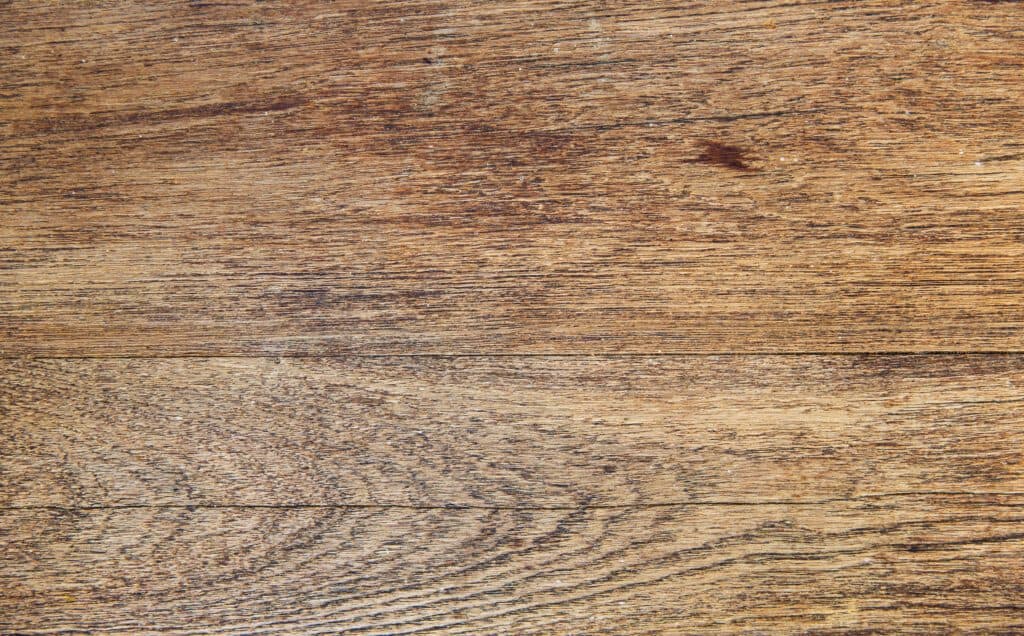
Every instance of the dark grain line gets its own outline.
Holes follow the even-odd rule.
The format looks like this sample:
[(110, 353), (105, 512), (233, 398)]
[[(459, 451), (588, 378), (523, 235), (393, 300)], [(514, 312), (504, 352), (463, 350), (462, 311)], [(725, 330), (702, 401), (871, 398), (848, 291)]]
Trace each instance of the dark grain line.
[(76, 505), (68, 506), (43, 504), (31, 505), (0, 506), (0, 512), (43, 510), (67, 513), (131, 510), (161, 509), (174, 510), (182, 509), (191, 511), (207, 509), (268, 510), (402, 510), (419, 511), (442, 510), (454, 511), (463, 510), (504, 511), (566, 511), (621, 510), (692, 507), (818, 506), (836, 503), (850, 503), (897, 498), (941, 497), (946, 498), (960, 497), (977, 498), (990, 506), (1018, 507), (1024, 504), (1014, 502), (1004, 503), (995, 500), (1001, 497), (1024, 497), (1024, 492), (992, 491), (973, 492), (965, 491), (925, 491), (875, 493), (846, 497), (838, 497), (813, 500), (711, 500), (620, 504), (581, 504), (573, 506), (502, 506), (465, 504), (427, 505), (328, 503), (276, 503), (268, 504), (248, 503), (240, 504), (203, 502), (199, 503), (157, 504)]
[(690, 358), (716, 358), (733, 357), (740, 358), (777, 357), (856, 357), (932, 356), (945, 357), (960, 355), (1017, 356), (1024, 354), (1024, 350), (985, 350), (869, 351), (764, 351), (700, 351), (672, 353), (618, 352), (587, 353), (541, 352), (519, 354), (513, 353), (407, 353), (381, 354), (354, 353), (334, 354), (320, 354), (304, 352), (255, 355), (241, 353), (212, 355), (199, 354), (185, 355), (146, 355), (142, 354), (120, 355), (45, 355), (0, 355), (0, 360), (18, 361), (135, 360), (184, 360), (205, 361), (243, 359), (279, 360), (284, 359), (326, 360), (425, 359), (485, 359), (495, 358), (526, 359), (535, 358), (596, 360), (605, 359)]

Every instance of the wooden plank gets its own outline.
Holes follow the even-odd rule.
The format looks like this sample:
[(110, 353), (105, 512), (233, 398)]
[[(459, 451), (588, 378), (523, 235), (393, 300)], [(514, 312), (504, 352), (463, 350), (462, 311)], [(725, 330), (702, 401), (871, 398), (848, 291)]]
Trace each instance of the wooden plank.
[(1024, 14), (1016, 3), (931, 1), (573, 3), (527, 0), (497, 3), (452, 1), (235, 3), (63, 3), (14, 0), (0, 5), (0, 207), (0, 355), (669, 352), (748, 351), (1002, 351), (1024, 346), (1024, 148)]
[(25, 510), (0, 512), (0, 631), (7, 633), (320, 634), (514, 634), (789, 633), (1009, 634), (1024, 631), (1024, 500), (1018, 498), (899, 497), (818, 505), (690, 506), (660, 508), (547, 510), (274, 509), (155, 508), (79, 511)]
[(1024, 356), (793, 356), (397, 358), (307, 359), (8, 360), (0, 362), (0, 484), (0, 504), (76, 506), (156, 504), (558, 506), (726, 502), (815, 501), (899, 493), (1024, 493)]

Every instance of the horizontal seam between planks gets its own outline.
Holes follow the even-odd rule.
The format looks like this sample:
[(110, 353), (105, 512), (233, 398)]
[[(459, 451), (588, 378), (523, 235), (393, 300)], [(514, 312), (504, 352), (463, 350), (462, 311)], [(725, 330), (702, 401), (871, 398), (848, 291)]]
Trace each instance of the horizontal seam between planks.
[[(554, 506), (506, 506), (455, 504), (433, 505), (395, 504), (309, 503), (256, 504), (211, 503), (177, 504), (131, 504), (64, 506), (48, 504), (0, 507), (0, 512), (37, 511), (77, 512), (160, 509), (183, 509), (187, 510), (212, 509), (263, 509), (280, 510), (325, 509), (439, 511), (478, 510), (517, 511), (567, 511), (617, 509), (636, 509), (713, 506), (744, 507), (767, 506), (812, 506), (848, 502), (862, 502), (881, 499), (939, 496), (944, 497), (1024, 497), (1024, 492), (908, 491), (811, 500), (776, 500), (754, 501), (719, 500), (681, 502), (666, 502), (623, 504), (589, 504)], [(1024, 506), (1024, 501), (1018, 504), (983, 502), (987, 505)]]
[(845, 350), (833, 351), (774, 351), (766, 350), (744, 351), (642, 352), (624, 352), (564, 353), (542, 352), (518, 353), (413, 353), (375, 354), (353, 353), (326, 354), (316, 353), (258, 354), (169, 354), (83, 355), (0, 355), (0, 360), (105, 360), (168, 359), (306, 359), (320, 358), (326, 359), (451, 358), (600, 358), (739, 357), (860, 356), (1004, 356), (1024, 354), (1024, 349), (1016, 350), (928, 350), (924, 351), (904, 350), (870, 351)]

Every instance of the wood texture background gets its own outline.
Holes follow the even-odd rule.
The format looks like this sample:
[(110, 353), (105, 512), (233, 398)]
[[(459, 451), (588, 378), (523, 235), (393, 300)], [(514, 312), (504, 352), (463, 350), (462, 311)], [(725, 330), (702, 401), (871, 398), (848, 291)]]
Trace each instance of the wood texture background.
[(970, 0), (646, 3), (530, 1), (73, 2), (0, 0), (0, 634), (369, 634), (1024, 633), (1024, 4)]
[(0, 364), (0, 395), (12, 423), (2, 447), (16, 467), (0, 496), (6, 505), (71, 507), (146, 504), (489, 506), (494, 507), (796, 502), (904, 494), (1024, 494), (1024, 356), (726, 356), (597, 358), (567, 357), (288, 359), (259, 358), (11, 361)]
[(1013, 634), (1024, 630), (1020, 569), (1024, 538), (1024, 501), (1019, 497), (904, 497), (808, 505), (631, 507), (626, 509), (510, 510), (279, 508), (141, 508), (80, 511), (18, 510), (3, 514), (0, 529), (9, 545), (2, 553), (0, 629), (50, 633), (73, 632), (249, 633), (278, 632), (379, 634), (442, 633), (779, 633), (975, 632)]
[(0, 100), (0, 155), (5, 216), (0, 243), (4, 353), (11, 355), (694, 352), (1018, 350), (1024, 345), (1024, 231), (1019, 217), (1024, 198), (1024, 13), (1018, 4), (979, 2), (717, 2), (709, 3), (417, 2), (186, 3), (7, 2), (0, 31), (5, 51)]

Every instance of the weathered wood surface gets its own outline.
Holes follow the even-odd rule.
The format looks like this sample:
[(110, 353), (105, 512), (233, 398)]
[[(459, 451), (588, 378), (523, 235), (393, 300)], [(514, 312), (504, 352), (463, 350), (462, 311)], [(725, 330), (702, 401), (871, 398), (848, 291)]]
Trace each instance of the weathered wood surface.
[(1024, 10), (1012, 2), (541, 2), (248, 2), (62, 3), (15, 0), (0, 5), (0, 355), (371, 353), (1019, 350), (1024, 344), (1024, 117)]
[(658, 508), (549, 510), (271, 509), (152, 508), (66, 512), (49, 510), (4, 511), (0, 519), (0, 631), (28, 633), (223, 634), (283, 633), (410, 634), (673, 634), (688, 633), (1011, 634), (1024, 632), (1024, 501), (1019, 497), (894, 497), (812, 505), (680, 506)]
[(899, 493), (1024, 493), (1024, 355), (922, 356), (553, 357), (316, 359), (0, 360), (0, 414), (7, 423), (0, 432), (0, 505), (104, 506), (141, 504), (499, 506), (652, 505), (685, 502), (808, 502)]
[(328, 634), (1024, 633), (1024, 5), (970, 0), (646, 3), (529, 1), (64, 2), (0, 0), (0, 634)]
[(0, 632), (323, 633), (857, 633), (874, 630), (904, 633), (1013, 633), (1024, 628), (1024, 500), (1022, 446), (1024, 355), (736, 356), (275, 359), (7, 360), (0, 367), (2, 501), (0, 531)]

